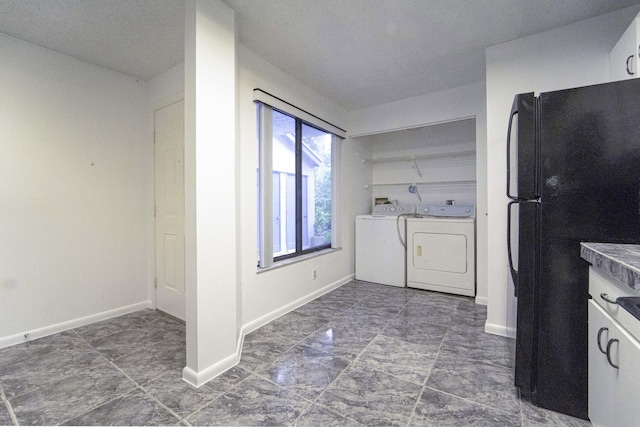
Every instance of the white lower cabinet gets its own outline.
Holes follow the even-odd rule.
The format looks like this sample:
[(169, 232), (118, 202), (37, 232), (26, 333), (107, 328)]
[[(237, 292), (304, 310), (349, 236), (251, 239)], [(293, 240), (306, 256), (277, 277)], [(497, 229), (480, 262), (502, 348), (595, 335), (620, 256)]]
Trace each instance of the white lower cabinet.
[(613, 338), (615, 325), (612, 320), (594, 301), (590, 299), (588, 310), (589, 321), (588, 330), (588, 370), (588, 377), (589, 397), (588, 404), (590, 420), (593, 426), (614, 426), (614, 395), (619, 372), (609, 365), (606, 355), (606, 347), (609, 340)]
[(593, 426), (618, 426), (623, 427), (640, 426), (640, 343), (632, 336), (594, 300), (589, 300), (589, 417)]
[(619, 365), (618, 381), (616, 392), (615, 412), (614, 417), (616, 426), (640, 426), (640, 343), (623, 329), (619, 329), (616, 333), (616, 337), (619, 341), (618, 355)]

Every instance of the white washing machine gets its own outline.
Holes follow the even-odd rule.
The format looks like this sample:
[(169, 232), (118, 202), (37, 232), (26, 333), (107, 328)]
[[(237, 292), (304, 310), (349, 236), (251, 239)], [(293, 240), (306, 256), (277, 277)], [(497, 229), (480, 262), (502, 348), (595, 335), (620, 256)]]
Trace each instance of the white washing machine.
[(407, 249), (407, 283), (408, 287), (469, 296), (475, 296), (475, 206), (445, 205), (418, 205), (415, 216), (407, 218), (406, 223)]
[(405, 249), (400, 240), (400, 235), (404, 240), (405, 222), (405, 215), (415, 213), (415, 206), (396, 204), (375, 205), (371, 215), (358, 215), (355, 220), (356, 236), (356, 244), (355, 253), (356, 257), (355, 276), (358, 280), (399, 287), (406, 287), (405, 268)]

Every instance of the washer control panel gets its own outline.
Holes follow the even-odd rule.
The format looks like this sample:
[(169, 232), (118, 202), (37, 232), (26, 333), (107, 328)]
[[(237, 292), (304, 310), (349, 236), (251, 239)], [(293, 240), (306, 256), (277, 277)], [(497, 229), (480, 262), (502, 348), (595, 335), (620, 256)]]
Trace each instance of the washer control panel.
[(373, 207), (372, 215), (381, 216), (398, 216), (404, 214), (411, 214), (415, 213), (415, 206), (411, 205), (401, 204), (380, 204)]

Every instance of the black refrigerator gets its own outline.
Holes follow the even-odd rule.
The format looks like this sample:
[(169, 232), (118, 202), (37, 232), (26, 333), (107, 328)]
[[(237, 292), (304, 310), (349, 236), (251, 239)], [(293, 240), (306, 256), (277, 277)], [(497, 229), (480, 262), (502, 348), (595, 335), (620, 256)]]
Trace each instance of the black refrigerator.
[(536, 97), (531, 93), (517, 95), (513, 102), (507, 140), (508, 250), (508, 262), (513, 286), (508, 290), (516, 300), (515, 383), (522, 395), (537, 406), (584, 419), (588, 417), (588, 356), (587, 339), (588, 264), (580, 258), (580, 241), (640, 244), (640, 79), (617, 82), (543, 93)]

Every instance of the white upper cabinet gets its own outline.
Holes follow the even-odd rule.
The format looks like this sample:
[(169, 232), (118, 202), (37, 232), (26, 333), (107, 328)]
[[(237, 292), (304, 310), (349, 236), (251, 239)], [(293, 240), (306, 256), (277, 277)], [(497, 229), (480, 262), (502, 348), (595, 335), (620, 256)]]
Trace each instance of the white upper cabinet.
[(639, 70), (638, 71), (640, 48), (640, 15), (638, 15), (620, 38), (609, 54), (610, 80), (615, 81), (640, 77)]

